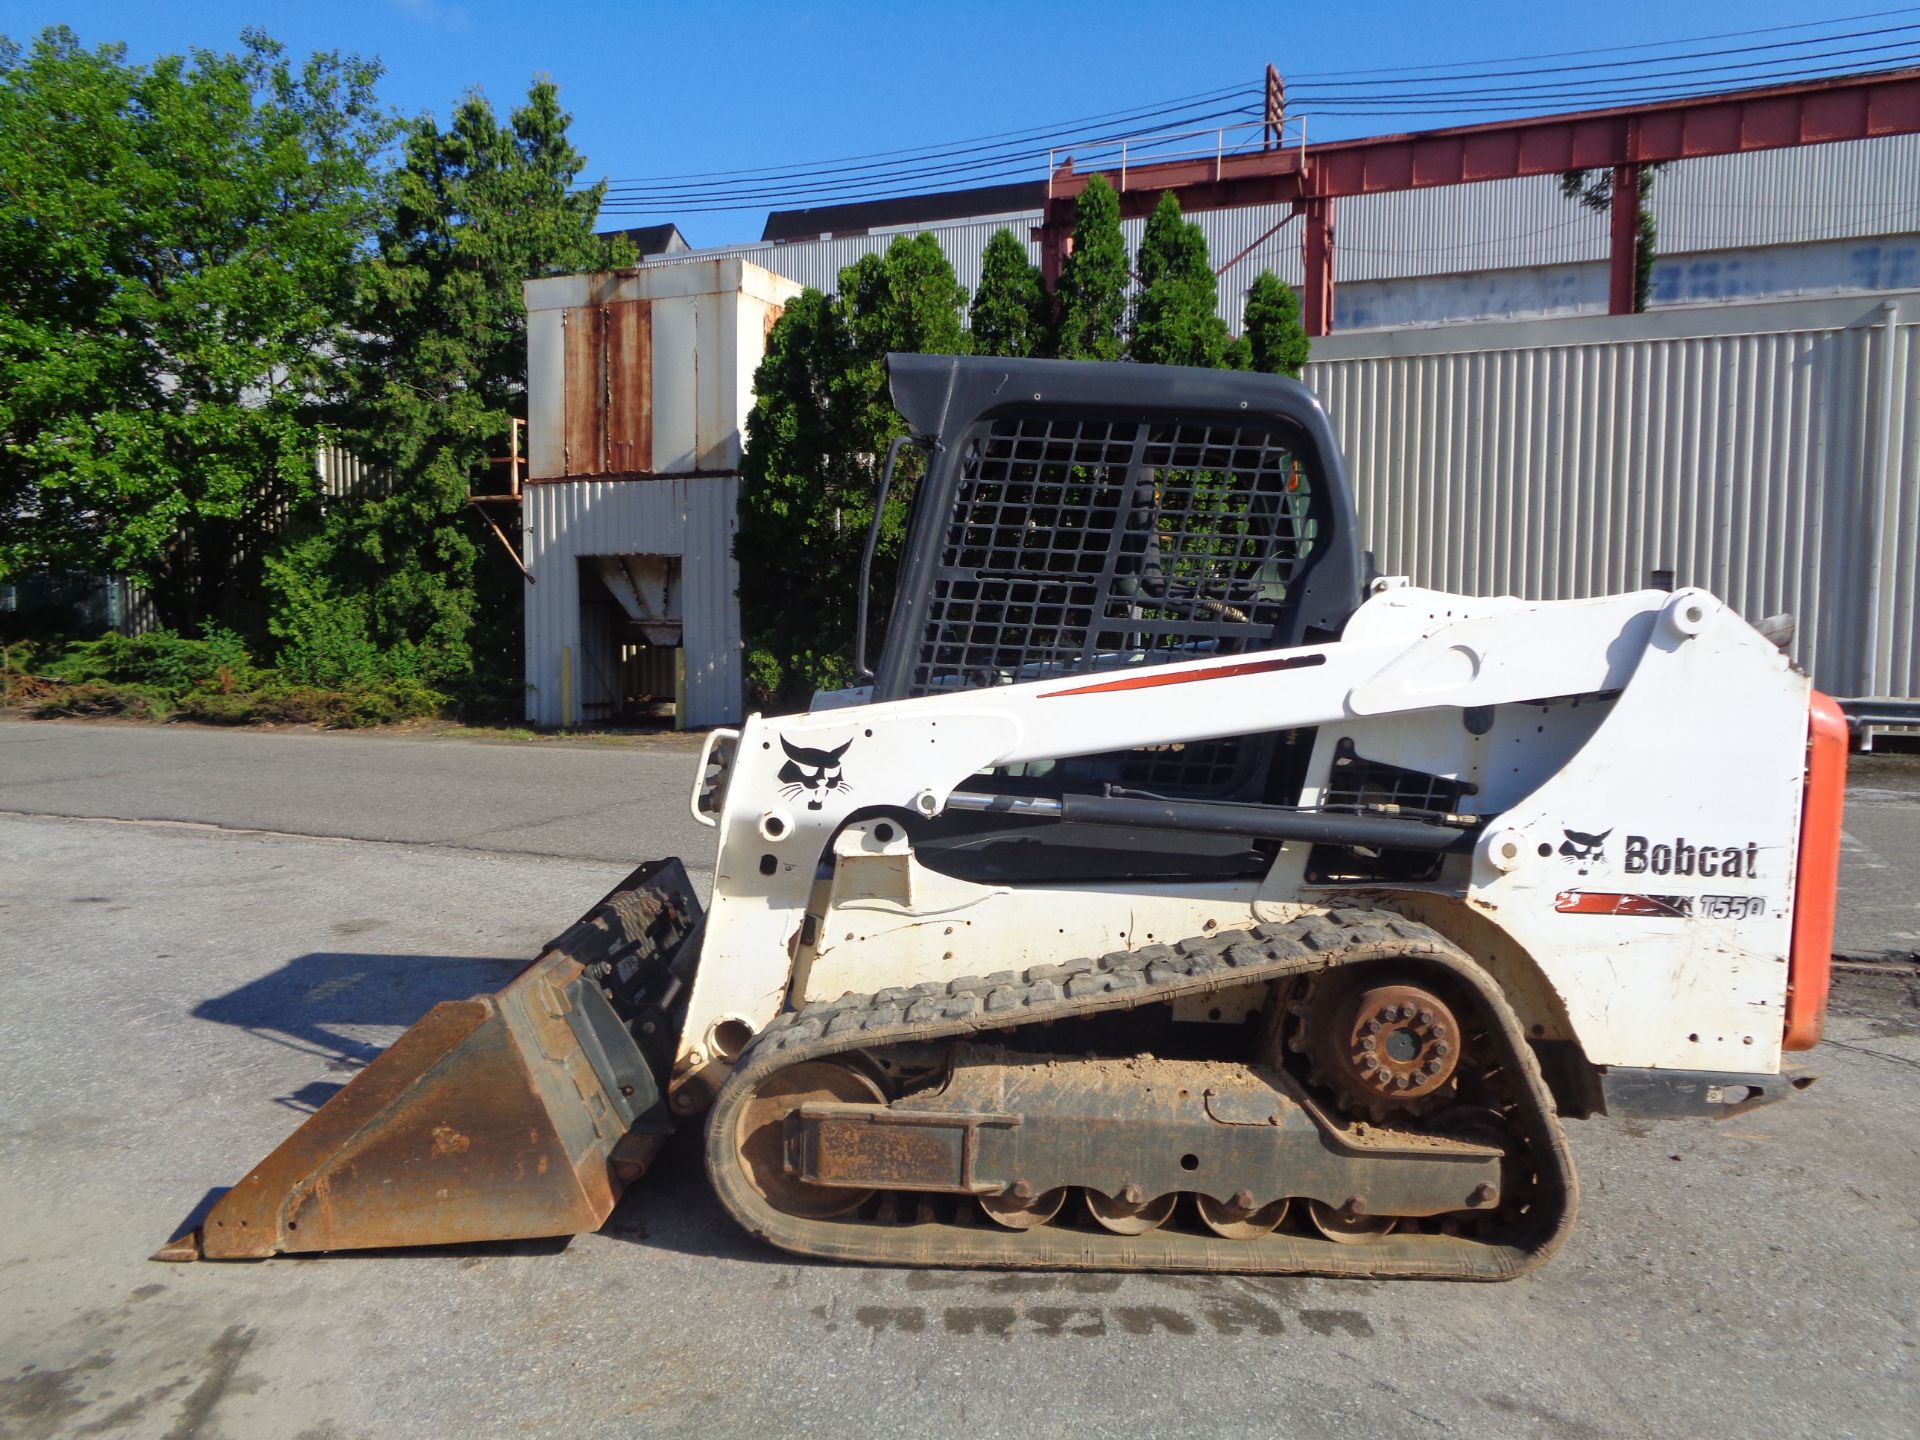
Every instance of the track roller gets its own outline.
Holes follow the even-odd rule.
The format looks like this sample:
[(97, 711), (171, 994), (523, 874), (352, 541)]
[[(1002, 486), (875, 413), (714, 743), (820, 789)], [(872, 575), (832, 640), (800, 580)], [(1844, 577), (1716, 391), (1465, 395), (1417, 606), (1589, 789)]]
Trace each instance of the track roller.
[(979, 1197), (981, 1208), (995, 1223), (1013, 1230), (1029, 1230), (1048, 1223), (1055, 1218), (1063, 1207), (1067, 1196), (1067, 1187), (1056, 1187), (1038, 1194), (1021, 1195), (1014, 1192), (1022, 1187), (1017, 1186), (1002, 1194)]
[(1251, 1196), (1242, 1192), (1229, 1201), (1221, 1202), (1204, 1195), (1196, 1196), (1198, 1213), (1204, 1226), (1214, 1234), (1229, 1240), (1254, 1240), (1270, 1233), (1278, 1227), (1288, 1213), (1289, 1203), (1285, 1198), (1263, 1207), (1254, 1208)]
[(1089, 1213), (1102, 1228), (1119, 1235), (1140, 1235), (1159, 1228), (1171, 1218), (1179, 1195), (1171, 1193), (1149, 1200), (1140, 1197), (1137, 1187), (1129, 1186), (1119, 1197), (1110, 1197), (1093, 1190), (1085, 1191), (1085, 1197)]
[(1394, 1217), (1386, 1216), (1355, 1215), (1346, 1210), (1311, 1200), (1307, 1202), (1308, 1217), (1314, 1229), (1328, 1240), (1345, 1245), (1362, 1245), (1371, 1243), (1389, 1234), (1397, 1223)]

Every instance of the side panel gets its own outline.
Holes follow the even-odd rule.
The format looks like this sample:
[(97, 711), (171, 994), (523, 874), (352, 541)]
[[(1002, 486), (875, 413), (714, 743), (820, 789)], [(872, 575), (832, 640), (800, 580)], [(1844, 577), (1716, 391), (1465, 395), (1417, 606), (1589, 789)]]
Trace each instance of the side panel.
[(1809, 683), (1770, 642), (1708, 598), (1672, 606), (1660, 616), (1638, 668), (1591, 741), (1549, 781), (1503, 815), (1478, 846), (1468, 900), (1532, 953), (1566, 1003), (1574, 1031), (1594, 1064), (1755, 1073), (1778, 1069), (1783, 1030)]
[(1784, 1044), (1787, 1050), (1811, 1050), (1821, 1038), (1829, 989), (1832, 941), (1837, 897), (1848, 734), (1846, 718), (1832, 698), (1815, 691), (1810, 705), (1805, 803), (1802, 812)]

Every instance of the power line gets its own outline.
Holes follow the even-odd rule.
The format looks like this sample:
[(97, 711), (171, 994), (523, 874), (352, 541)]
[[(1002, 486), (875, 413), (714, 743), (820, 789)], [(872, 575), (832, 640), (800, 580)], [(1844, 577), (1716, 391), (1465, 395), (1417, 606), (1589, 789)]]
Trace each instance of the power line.
[[(1165, 101), (1146, 102), (1133, 108), (1065, 121), (1055, 125), (1000, 132), (964, 140), (936, 142), (929, 145), (799, 164), (837, 170), (861, 162), (898, 156), (935, 158), (967, 148), (987, 147), (989, 142), (1027, 138), (1043, 139), (1071, 132), (1073, 128), (1156, 116), (1210, 102), (1259, 95), (1261, 86), (1244, 83)], [(646, 185), (684, 180), (691, 181), (731, 177), (755, 177), (777, 172), (801, 174), (810, 172), (773, 166), (726, 171), (713, 171), (651, 177), (639, 180), (607, 182), (613, 186)]]
[[(1920, 14), (1920, 7), (1902, 7), (1893, 9), (1731, 32), (1723, 32), (1686, 38), (1519, 56), (1498, 57), (1476, 61), (1449, 62), (1426, 66), (1399, 67), (1406, 73), (1456, 69), (1478, 65), (1517, 63), (1670, 48), (1716, 40), (1744, 38), (1901, 15)], [(1328, 80), (1348, 76), (1377, 76), (1387, 72), (1380, 70), (1348, 70), (1325, 72), (1296, 72), (1293, 78), (1300, 80)]]
[[(1397, 101), (1390, 96), (1351, 100), (1344, 103), (1317, 101), (1306, 107), (1304, 113), (1346, 117), (1439, 114), (1494, 113), (1521, 116), (1530, 107), (1569, 101), (1592, 101), (1596, 93), (1586, 90), (1564, 90), (1512, 96), (1492, 94), (1460, 100), (1428, 97)], [(1920, 60), (1920, 48), (1886, 57), (1885, 63), (1864, 69), (1855, 64), (1818, 67), (1804, 70), (1776, 72), (1753, 78), (1739, 88), (1753, 88), (1755, 80), (1764, 80), (1767, 85), (1899, 71)], [(1723, 81), (1704, 81), (1677, 87), (1655, 86), (1645, 87), (1615, 86), (1602, 93), (1613, 101), (1647, 103), (1734, 93)]]
[[(1834, 28), (1859, 21), (1920, 14), (1920, 6), (1661, 42), (1387, 70), (1301, 73), (1289, 95), (1289, 115), (1364, 118), (1458, 115), (1521, 115), (1568, 102), (1644, 103), (1692, 98), (1725, 90), (1897, 68), (1920, 60), (1920, 24), (1895, 24), (1840, 32)], [(1264, 118), (1261, 88), (1242, 84), (1067, 122), (826, 161), (611, 182), (601, 205), (608, 215), (636, 216), (836, 205), (877, 198), (906, 198), (969, 186), (1033, 177), (1045, 151), (1069, 151), (1084, 162), (1117, 154), (1148, 164), (1185, 140), (1180, 127), (1218, 128), (1222, 153), (1260, 143), (1257, 135), (1225, 145), (1226, 131), (1258, 127), (1233, 121)], [(1496, 65), (1676, 49), (1685, 44), (1822, 30), (1768, 43), (1533, 69), (1490, 69)], [(1495, 80), (1524, 81), (1535, 75), (1553, 79), (1451, 90), (1434, 87)], [(1831, 48), (1846, 40), (1876, 40), (1874, 44)], [(1144, 131), (1125, 128), (1160, 121)]]
[[(1397, 92), (1348, 97), (1303, 87), (1296, 94), (1300, 99), (1324, 106), (1352, 99), (1373, 101), (1396, 98), (1424, 101), (1455, 98), (1522, 97), (1537, 90), (1571, 94), (1581, 90), (1613, 90), (1625, 83), (1667, 80), (1690, 76), (1715, 75), (1733, 77), (1739, 71), (1766, 71), (1766, 78), (1775, 78), (1772, 72), (1808, 61), (1877, 54), (1914, 46), (1920, 25), (1899, 28), (1908, 33), (1906, 38), (1874, 45), (1821, 51), (1807, 51), (1791, 56), (1778, 56), (1759, 61), (1723, 64), (1618, 77), (1596, 76), (1542, 84), (1509, 86), (1492, 92), (1483, 89), (1405, 93)], [(1448, 79), (1469, 79), (1474, 77), (1461, 76)]]
[[(1033, 151), (993, 155), (943, 165), (875, 174), (853, 175), (841, 180), (814, 182), (771, 182), (760, 188), (733, 186), (718, 192), (706, 190), (687, 192), (610, 192), (605, 207), (645, 205), (654, 209), (687, 205), (711, 198), (767, 200), (795, 196), (820, 197), (839, 196), (850, 192), (896, 194), (898, 185), (940, 180), (943, 188), (951, 188), (962, 178), (983, 184), (998, 179), (1025, 178), (1036, 179)], [(1101, 146), (1139, 138), (1133, 131), (1118, 131), (1105, 135), (1079, 138), (1075, 146)], [(1259, 115), (1259, 110), (1246, 107), (1191, 118), (1195, 123)], [(1174, 142), (1176, 137), (1142, 140), (1137, 149), (1143, 156)]]
[[(695, 195), (714, 190), (734, 191), (744, 185), (797, 185), (817, 176), (872, 176), (880, 178), (896, 174), (927, 173), (938, 168), (925, 165), (922, 161), (950, 157), (971, 157), (980, 164), (1003, 158), (1028, 159), (1045, 147), (1034, 141), (990, 146), (954, 148), (903, 161), (788, 171), (771, 171), (736, 181), (705, 181), (676, 185), (666, 183), (624, 182), (612, 184), (609, 192), (629, 196), (666, 195)], [(1189, 113), (1182, 107), (1179, 119), (1168, 123), (1192, 126), (1227, 116), (1256, 112), (1245, 106)], [(1111, 132), (1114, 138), (1124, 138), (1142, 133), (1129, 127)], [(1069, 140), (1065, 135), (1047, 135), (1055, 148)], [(1164, 127), (1151, 133), (1164, 133)]]
[[(942, 165), (873, 174), (850, 174), (844, 179), (813, 182), (771, 179), (762, 186), (727, 186), (720, 194), (725, 198), (768, 198), (788, 194), (828, 194), (851, 188), (866, 189), (945, 176), (949, 188), (955, 178), (969, 176), (983, 182), (996, 175), (1018, 175), (1038, 180), (1036, 151), (1021, 151), (990, 154)], [(1176, 142), (1180, 136), (1163, 133), (1144, 137), (1131, 130), (1118, 130), (1101, 135), (1082, 136), (1071, 142), (1072, 148), (1100, 147), (1128, 142), (1137, 153), (1148, 154)], [(708, 198), (713, 192), (703, 191), (613, 192), (609, 199), (627, 204)], [(1260, 110), (1251, 106), (1191, 117), (1192, 124), (1260, 116)]]
[[(1771, 45), (1737, 47), (1636, 60), (1618, 61), (1525, 70), (1483, 70), (1427, 77), (1403, 76), (1364, 81), (1330, 82), (1304, 88), (1319, 91), (1390, 84), (1441, 84), (1466, 80), (1565, 74), (1569, 72), (1663, 65), (1671, 62), (1712, 58), (1717, 56), (1754, 54), (1763, 51), (1802, 48), (1809, 45), (1892, 34), (1908, 34), (1920, 29), (1920, 24), (1910, 24), (1775, 43)], [(1782, 61), (1805, 57), (1777, 57)]]

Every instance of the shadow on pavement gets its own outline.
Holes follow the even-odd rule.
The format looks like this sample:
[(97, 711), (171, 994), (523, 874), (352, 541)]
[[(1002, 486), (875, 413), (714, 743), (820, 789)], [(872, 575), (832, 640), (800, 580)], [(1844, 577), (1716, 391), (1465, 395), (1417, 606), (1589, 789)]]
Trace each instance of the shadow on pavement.
[(526, 958), (315, 952), (298, 956), (274, 972), (195, 1006), (193, 1017), (233, 1027), (328, 1061), (328, 1069), (346, 1077), (337, 1082), (314, 1081), (276, 1101), (303, 1114), (318, 1108), (397, 1036), (439, 1002), (499, 989), (529, 963)]
[(814, 1263), (784, 1252), (746, 1233), (726, 1213), (711, 1188), (704, 1165), (704, 1116), (684, 1126), (674, 1135), (646, 1175), (628, 1187), (599, 1233), (606, 1238), (697, 1257), (784, 1266)]

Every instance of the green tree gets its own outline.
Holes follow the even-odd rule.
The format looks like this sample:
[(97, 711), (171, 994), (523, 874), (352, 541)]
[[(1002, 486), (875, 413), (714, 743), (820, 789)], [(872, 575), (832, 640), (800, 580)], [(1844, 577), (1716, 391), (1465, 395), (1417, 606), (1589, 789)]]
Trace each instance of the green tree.
[[(1657, 223), (1649, 205), (1654, 176), (1667, 167), (1665, 161), (1641, 167), (1639, 190), (1639, 207), (1636, 227), (1634, 312), (1645, 312), (1650, 299), (1651, 277), (1657, 257)], [(1603, 169), (1596, 171), (1568, 171), (1559, 178), (1562, 196), (1595, 213), (1610, 214), (1612, 203), (1612, 171)]]
[(1048, 297), (1044, 293), (1041, 271), (1029, 261), (1027, 248), (1011, 230), (1002, 228), (990, 239), (983, 253), (981, 283), (974, 296), (969, 314), (972, 346), (975, 353), (1011, 357), (1028, 357), (1043, 354), (1046, 350)]
[[(837, 297), (809, 289), (788, 304), (772, 331), (755, 379), (755, 402), (749, 415), (736, 543), (749, 687), (760, 705), (803, 705), (813, 690), (849, 683), (860, 564), (887, 448), (904, 428), (887, 395), (883, 359), (888, 352), (965, 353), (969, 339), (959, 320), (966, 297), (932, 235), (895, 239), (884, 255), (867, 255), (841, 272)], [(911, 451), (903, 453), (883, 519), (870, 612), (877, 630), (884, 626), (892, 595), (892, 579), (918, 468)]]
[(1068, 359), (1117, 360), (1125, 351), (1124, 332), (1129, 274), (1118, 197), (1105, 178), (1095, 173), (1077, 199), (1072, 249), (1062, 265), (1056, 298), (1060, 309), (1056, 354)]
[(1311, 344), (1302, 324), (1299, 300), (1295, 291), (1270, 271), (1262, 271), (1247, 292), (1243, 325), (1247, 352), (1245, 368), (1299, 378), (1308, 359)]
[(1141, 288), (1136, 300), (1129, 356), (1138, 362), (1220, 368), (1227, 362), (1232, 337), (1217, 311), (1217, 286), (1204, 234), (1198, 226), (1182, 219), (1178, 198), (1170, 191), (1163, 194), (1148, 218), (1135, 264)]
[(0, 577), (35, 571), (117, 571), (149, 589), (164, 625), (185, 630), (219, 619), (256, 623), (257, 566), (285, 514), (315, 493), (316, 411), (333, 394), (348, 333), (354, 260), (370, 225), (375, 162), (392, 129), (375, 102), (376, 63), (325, 52), (296, 65), (262, 32), (246, 31), (239, 55), (199, 50), (132, 66), (118, 44), (85, 49), (67, 28), (53, 28), (23, 48), (0, 39)]
[(292, 546), (270, 567), (283, 665), (310, 680), (330, 683), (371, 669), (444, 683), (463, 679), (476, 664), (495, 682), (518, 674), (519, 572), (486, 536), (465, 500), (490, 455), (503, 454), (512, 418), (525, 416), (526, 350), (522, 282), (527, 278), (608, 268), (634, 259), (625, 239), (612, 244), (592, 233), (604, 186), (573, 187), (585, 161), (571, 145), (555, 85), (542, 77), (504, 125), (480, 93), (467, 95), (443, 131), (428, 117), (409, 123), (373, 254), (359, 274), (360, 334), (349, 348), (352, 395), (343, 419), (353, 451), (391, 477), (391, 490), (332, 508), (321, 527)]

